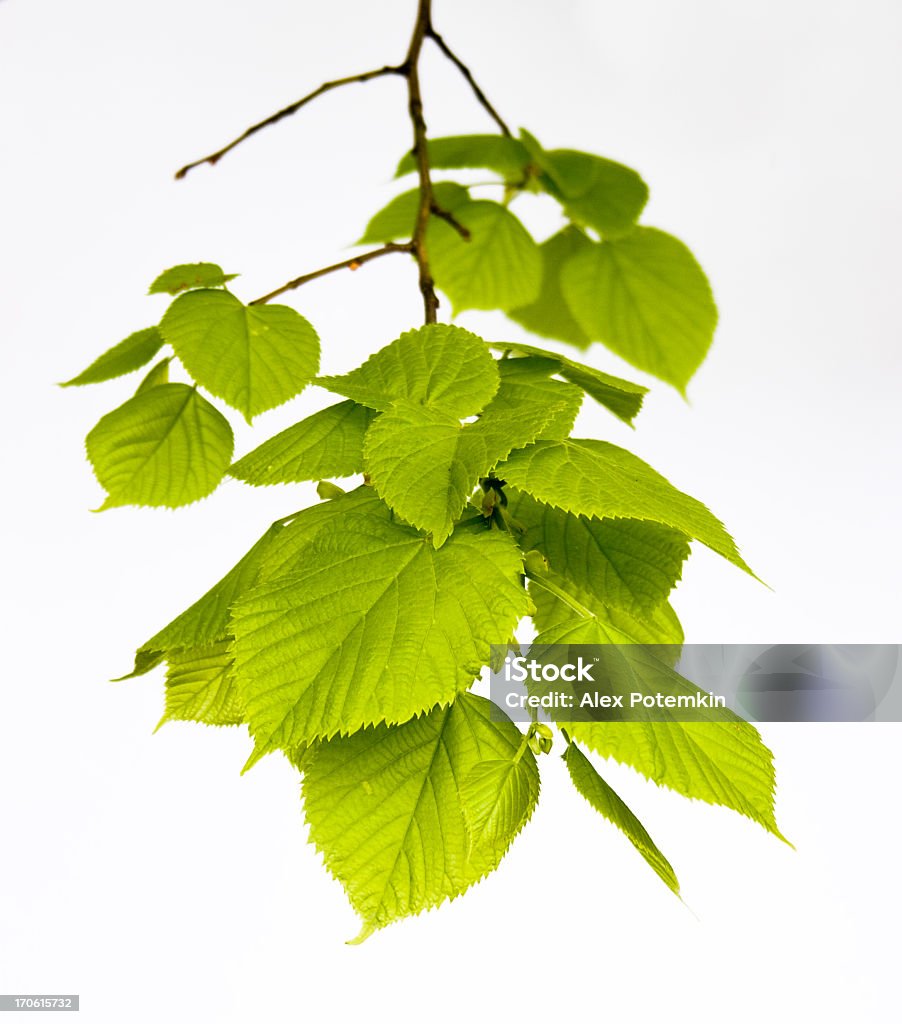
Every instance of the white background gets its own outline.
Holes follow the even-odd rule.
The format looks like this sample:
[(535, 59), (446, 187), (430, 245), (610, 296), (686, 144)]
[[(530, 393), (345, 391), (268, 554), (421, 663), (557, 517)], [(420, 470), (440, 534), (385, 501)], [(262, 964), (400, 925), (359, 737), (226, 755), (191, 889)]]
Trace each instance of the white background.
[[(54, 388), (108, 346), (162, 315), (163, 299), (143, 297), (150, 279), (169, 264), (207, 258), (243, 275), (235, 288), (245, 299), (345, 254), (371, 212), (393, 194), (393, 163), (409, 145), (402, 81), (389, 79), (333, 94), (180, 184), (171, 172), (324, 80), (402, 58), (414, 0), (335, 3), (217, 0), (2, 0), (0, 6), (3, 370), (3, 694), (0, 715), (0, 992), (80, 992), (85, 1021), (489, 1020), (498, 1015), (622, 1020), (895, 1020), (899, 923), (899, 725), (765, 726), (779, 768), (778, 818), (796, 853), (737, 815), (679, 799), (614, 766), (607, 772), (678, 869), (689, 910), (671, 896), (624, 840), (571, 792), (558, 757), (545, 758), (541, 806), (498, 873), (460, 900), (347, 948), (358, 922), (305, 838), (295, 776), (276, 756), (239, 778), (250, 743), (241, 732), (172, 724), (150, 737), (161, 710), (161, 677), (106, 684), (129, 667), (132, 649), (205, 589), (274, 519), (311, 501), (311, 489), (223, 486), (212, 498), (180, 512), (127, 509), (92, 515), (102, 496), (83, 457), (83, 434), (136, 386), (133, 378), (78, 391)], [(590, 149), (637, 166), (653, 189), (645, 220), (683, 237), (709, 271), (723, 314), (714, 349), (690, 387), (690, 405), (657, 384), (633, 433), (596, 407), (582, 413), (579, 432), (626, 444), (724, 518), (771, 592), (702, 549), (695, 552), (674, 600), (693, 642), (898, 642), (900, 609), (899, 342), (898, 314), (900, 7), (892, 2), (573, 2), (436, 0), (436, 25), (472, 66), (501, 112), (549, 145)], [(346, 370), (421, 317), (413, 270), (399, 257), (310, 285), (291, 299), (321, 332), (326, 373)], [(492, 129), (455, 71), (430, 52), (424, 66), (427, 119), (434, 134)], [(239, 453), (326, 402), (314, 389), (238, 433)], [(499, 316), (468, 314), (460, 322), (494, 338), (523, 336)], [(553, 225), (538, 199), (517, 204), (539, 235)], [(599, 346), (588, 357), (602, 368), (637, 376)]]

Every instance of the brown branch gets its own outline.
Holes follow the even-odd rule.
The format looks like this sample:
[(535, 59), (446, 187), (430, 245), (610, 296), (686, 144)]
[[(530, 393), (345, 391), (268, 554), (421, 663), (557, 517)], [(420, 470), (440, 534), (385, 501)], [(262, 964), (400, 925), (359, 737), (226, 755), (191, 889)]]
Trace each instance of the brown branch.
[(469, 241), (471, 237), (469, 229), (459, 222), (450, 211), (446, 210), (440, 206), (433, 200), (431, 207), (431, 214), (443, 220), (451, 226), (460, 236), (464, 241)]
[(219, 159), (257, 132), (295, 113), (314, 99), (327, 92), (345, 85), (366, 82), (376, 78), (391, 75), (407, 76), (407, 71), (404, 65), (387, 65), (381, 68), (324, 83), (306, 96), (250, 127), (239, 136), (220, 149), (179, 169), (175, 175), (175, 179), (182, 179), (193, 169), (205, 163), (215, 165)]
[(413, 247), (412, 243), (389, 243), (378, 249), (308, 273), (295, 278), (283, 285), (249, 303), (249, 305), (265, 304), (274, 298), (288, 291), (295, 289), (308, 282), (336, 271), (344, 269), (356, 270), (361, 266), (373, 260), (392, 253), (413, 253)]
[(454, 64), (468, 83), (476, 98), (488, 114), (495, 122), (502, 134), (508, 137), (512, 136), (511, 130), (488, 99), (474, 78), (470, 70), (450, 48), (438, 32), (434, 30), (430, 21), (427, 26), (426, 36), (434, 41), (446, 58)]

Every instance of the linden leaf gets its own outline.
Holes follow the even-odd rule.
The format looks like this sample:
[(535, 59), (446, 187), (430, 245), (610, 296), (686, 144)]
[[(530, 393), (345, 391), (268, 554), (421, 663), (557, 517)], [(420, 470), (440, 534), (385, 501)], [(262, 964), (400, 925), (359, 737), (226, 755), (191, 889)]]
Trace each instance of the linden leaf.
[(219, 265), (212, 263), (194, 263), (174, 266), (160, 274), (150, 286), (148, 294), (166, 293), (173, 296), (190, 289), (219, 287), (236, 278), (238, 274), (225, 274)]
[(106, 381), (132, 372), (147, 364), (157, 353), (164, 344), (164, 338), (156, 326), (135, 332), (105, 352), (77, 376), (61, 384), (60, 387), (78, 386)]

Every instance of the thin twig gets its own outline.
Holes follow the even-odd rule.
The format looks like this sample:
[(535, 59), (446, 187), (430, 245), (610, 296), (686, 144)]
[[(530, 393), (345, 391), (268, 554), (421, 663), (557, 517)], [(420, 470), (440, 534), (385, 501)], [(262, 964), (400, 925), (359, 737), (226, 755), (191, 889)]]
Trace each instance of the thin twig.
[(470, 231), (454, 217), (453, 213), (441, 207), (433, 200), (431, 207), (431, 213), (436, 217), (443, 220), (451, 226), (465, 241), (469, 241), (471, 237)]
[(344, 269), (355, 270), (366, 263), (386, 255), (394, 253), (413, 253), (413, 243), (389, 243), (382, 247), (364, 254), (353, 257), (343, 261), (305, 274), (295, 278), (276, 289), (252, 301), (250, 305), (264, 304), (276, 297), (288, 291), (295, 289), (308, 282), (336, 271)]
[(488, 99), (475, 80), (470, 70), (450, 48), (439, 33), (435, 31), (430, 21), (427, 27), (426, 36), (434, 41), (446, 58), (456, 66), (471, 88), (478, 101), (494, 121), (503, 135), (512, 138), (511, 130)]
[(403, 65), (387, 65), (381, 68), (324, 83), (306, 96), (250, 127), (239, 136), (220, 149), (179, 169), (175, 175), (175, 179), (182, 179), (193, 169), (203, 164), (215, 165), (219, 159), (247, 139), (261, 130), (295, 113), (312, 100), (329, 91), (345, 85), (366, 82), (379, 77), (394, 75), (406, 76), (407, 72)]
[(413, 127), (414, 143), (412, 151), (418, 174), (419, 184), (419, 203), (411, 247), (419, 269), (419, 286), (423, 299), (426, 325), (437, 322), (438, 300), (430, 270), (425, 238), (429, 219), (435, 202), (431, 180), (427, 144), (427, 130), (424, 118), (418, 65), (423, 43), (431, 24), (431, 0), (419, 0), (416, 20), (405, 62), (408, 87), (408, 106), (410, 119)]

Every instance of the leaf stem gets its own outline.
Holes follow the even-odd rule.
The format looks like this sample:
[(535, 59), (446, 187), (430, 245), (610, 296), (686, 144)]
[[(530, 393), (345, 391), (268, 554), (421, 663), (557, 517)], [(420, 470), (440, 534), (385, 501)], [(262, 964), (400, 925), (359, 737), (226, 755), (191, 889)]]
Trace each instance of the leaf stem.
[(594, 614), (587, 608), (571, 596), (564, 590), (545, 577), (524, 569), (524, 575), (530, 580), (550, 593), (576, 612), (583, 618), (594, 618)]

